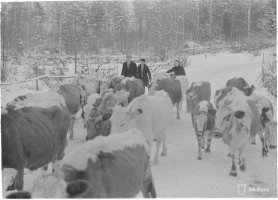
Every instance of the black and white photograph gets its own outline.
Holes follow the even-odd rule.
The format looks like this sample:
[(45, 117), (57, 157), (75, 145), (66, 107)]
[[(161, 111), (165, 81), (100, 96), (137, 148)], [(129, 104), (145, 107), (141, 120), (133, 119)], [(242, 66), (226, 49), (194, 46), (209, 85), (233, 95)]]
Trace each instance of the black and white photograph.
[(113, 0), (63, 1), (7, 1), (1, 1), (1, 166), (1, 197), (15, 199), (32, 198), (36, 199), (87, 198), (277, 198), (277, 9), (276, 0)]

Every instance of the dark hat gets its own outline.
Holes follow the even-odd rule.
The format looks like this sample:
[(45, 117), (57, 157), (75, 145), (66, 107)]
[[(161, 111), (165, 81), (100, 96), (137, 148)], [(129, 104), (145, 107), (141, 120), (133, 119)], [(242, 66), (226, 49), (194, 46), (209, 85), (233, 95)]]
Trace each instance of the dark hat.
[(145, 63), (145, 59), (140, 59), (140, 61), (144, 61)]

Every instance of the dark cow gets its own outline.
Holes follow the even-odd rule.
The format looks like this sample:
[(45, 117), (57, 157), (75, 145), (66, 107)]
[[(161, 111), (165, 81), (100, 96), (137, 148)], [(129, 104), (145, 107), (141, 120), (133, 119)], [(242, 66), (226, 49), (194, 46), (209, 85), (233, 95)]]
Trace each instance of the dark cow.
[(186, 92), (187, 111), (189, 113), (191, 113), (193, 110), (196, 104), (202, 101), (206, 101), (210, 102), (211, 92), (211, 87), (209, 82), (199, 81), (197, 82), (192, 82), (191, 86), (190, 87)]
[(171, 78), (164, 78), (162, 79), (158, 79), (154, 82), (151, 83), (149, 87), (149, 93), (152, 94), (153, 94), (154, 91), (158, 91), (163, 90), (168, 93), (173, 105), (176, 106), (177, 110), (177, 119), (180, 119), (180, 110), (181, 104), (180, 106), (182, 99), (182, 95), (181, 84), (179, 80)]
[[(141, 190), (144, 197), (150, 198), (156, 198), (156, 193), (149, 162), (150, 157), (149, 152), (149, 147), (144, 137), (141, 132), (135, 129), (130, 129), (129, 131), (121, 134), (112, 134), (107, 137), (99, 137), (94, 140), (89, 141), (75, 149), (69, 154), (65, 156), (60, 173), (56, 176), (51, 175), (40, 177), (41, 181), (37, 181), (32, 190), (32, 194), (33, 198), (119, 198), (130, 198), (135, 197)], [(54, 189), (48, 190), (49, 186)], [(13, 196), (16, 197), (16, 192)]]
[(241, 91), (247, 96), (250, 96), (254, 90), (255, 89), (254, 85), (249, 86), (249, 84), (241, 77), (239, 78), (233, 78), (227, 81), (226, 86), (227, 87), (232, 88), (230, 87), (235, 87)]
[[(192, 119), (193, 127), (194, 127), (197, 139), (199, 151), (198, 149), (198, 160), (202, 160), (202, 153), (201, 149), (205, 149), (205, 153), (210, 153), (210, 147), (211, 143), (212, 133), (214, 129), (215, 117), (216, 111), (211, 103), (207, 101), (202, 101), (198, 103), (197, 103), (194, 108), (192, 112)], [(206, 144), (206, 149), (205, 146), (205, 142)]]
[[(10, 104), (7, 105), (6, 110), (1, 111), (2, 158), (2, 169), (9, 168), (13, 168), (17, 170), (17, 173), (13, 185), (7, 189), (12, 189), (23, 190), (23, 176), (24, 168), (35, 170), (44, 166), (51, 162), (62, 159), (64, 155), (64, 151), (67, 142), (66, 138), (69, 125), (69, 114), (62, 96), (53, 91), (51, 91), (44, 94), (30, 94), (19, 97)], [(47, 98), (45, 97), (49, 97), (49, 103)]]
[(115, 77), (112, 81), (111, 86), (113, 89), (115, 94), (116, 91), (125, 90), (129, 92), (128, 103), (129, 103), (135, 98), (145, 93), (145, 88), (141, 79), (136, 79), (132, 77), (132, 78), (127, 77), (121, 78), (123, 77)]

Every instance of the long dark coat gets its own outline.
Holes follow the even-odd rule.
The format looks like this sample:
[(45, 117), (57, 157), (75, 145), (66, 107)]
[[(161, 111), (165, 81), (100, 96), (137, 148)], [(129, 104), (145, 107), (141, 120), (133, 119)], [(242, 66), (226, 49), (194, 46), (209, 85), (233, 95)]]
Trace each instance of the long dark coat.
[(149, 82), (151, 79), (151, 74), (148, 66), (146, 65), (144, 65), (143, 70), (143, 75), (142, 72), (141, 64), (139, 64), (138, 67), (138, 78), (142, 80), (143, 83), (147, 88), (149, 84)]
[(137, 66), (135, 62), (131, 61), (130, 60), (130, 64), (128, 69), (127, 62), (124, 62), (123, 65), (121, 75), (126, 77), (130, 77), (135, 76), (133, 77), (138, 78), (137, 70)]

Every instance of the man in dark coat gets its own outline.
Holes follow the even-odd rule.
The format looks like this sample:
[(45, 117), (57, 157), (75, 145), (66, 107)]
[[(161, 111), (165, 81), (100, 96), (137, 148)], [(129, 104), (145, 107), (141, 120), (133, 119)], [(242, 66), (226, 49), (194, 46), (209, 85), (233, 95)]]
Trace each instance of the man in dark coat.
[(138, 78), (141, 79), (144, 85), (144, 86), (148, 87), (149, 83), (151, 80), (151, 74), (149, 68), (145, 63), (145, 59), (141, 59), (141, 64), (138, 65)]
[(123, 65), (121, 75), (126, 77), (130, 77), (135, 76), (133, 77), (138, 78), (137, 70), (137, 66), (135, 62), (131, 61), (131, 56), (129, 55), (126, 56), (127, 60), (127, 61), (123, 63)]
[(179, 61), (177, 59), (174, 64), (174, 67), (171, 69), (167, 71), (166, 72), (166, 73), (170, 73), (174, 75), (174, 76), (185, 75), (186, 75), (184, 68), (184, 67), (181, 66)]

